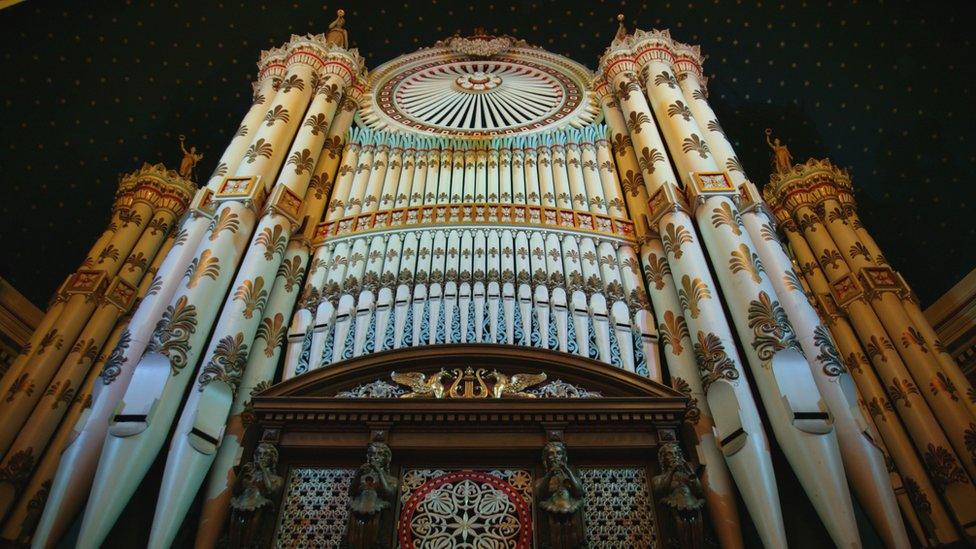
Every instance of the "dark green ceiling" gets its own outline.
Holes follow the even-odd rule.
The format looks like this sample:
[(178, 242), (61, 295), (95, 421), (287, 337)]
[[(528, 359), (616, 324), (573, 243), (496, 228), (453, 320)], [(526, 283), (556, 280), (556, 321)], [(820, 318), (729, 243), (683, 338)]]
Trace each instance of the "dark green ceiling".
[(701, 45), (705, 53), (711, 100), (749, 173), (760, 184), (770, 173), (762, 128), (770, 126), (789, 144), (796, 159), (826, 155), (852, 170), (862, 217), (896, 268), (901, 270), (928, 304), (976, 265), (976, 187), (971, 180), (975, 170), (976, 109), (972, 108), (974, 71), (971, 27), (953, 6), (894, 2), (580, 2), (546, 1), (460, 3), (437, 1), (399, 3), (368, 1), (324, 6), (314, 2), (45, 2), (30, 0), (0, 11), (0, 135), (0, 273), (37, 304), (43, 304), (65, 275), (75, 269), (105, 223), (118, 175), (147, 162), (179, 163), (178, 134), (205, 153), (199, 172), (209, 174), (250, 102), (250, 87), (259, 50), (285, 42), (291, 33), (323, 32), (337, 7), (346, 7), (349, 35), (371, 66), (454, 33), (484, 26), (491, 32), (516, 35), (593, 67), (615, 30), (618, 11), (643, 28), (669, 28), (676, 39)]

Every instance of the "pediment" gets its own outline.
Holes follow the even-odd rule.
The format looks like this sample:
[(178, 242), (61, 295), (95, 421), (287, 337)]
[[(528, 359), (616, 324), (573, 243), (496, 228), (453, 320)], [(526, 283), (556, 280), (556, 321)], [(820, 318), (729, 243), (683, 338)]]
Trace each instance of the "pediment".
[[(437, 398), (433, 391), (413, 391), (409, 385), (400, 383), (390, 375), (396, 371), (400, 381), (408, 378), (429, 380), (439, 372), (444, 372), (439, 384), (442, 388), (440, 398), (461, 400), (465, 397), (506, 398), (630, 398), (683, 400), (684, 396), (667, 386), (605, 363), (571, 354), (529, 347), (492, 344), (464, 344), (401, 349), (366, 355), (315, 370), (276, 385), (261, 393), (260, 397), (278, 400), (284, 397), (336, 399), (361, 398)], [(501, 379), (506, 381), (509, 389), (498, 388)], [(518, 387), (518, 381), (535, 383)]]

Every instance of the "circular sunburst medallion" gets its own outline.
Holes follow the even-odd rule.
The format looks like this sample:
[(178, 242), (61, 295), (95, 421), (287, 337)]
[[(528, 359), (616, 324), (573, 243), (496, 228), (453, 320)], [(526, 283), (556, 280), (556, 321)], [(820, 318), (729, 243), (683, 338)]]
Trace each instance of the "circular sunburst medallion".
[(565, 125), (580, 127), (593, 122), (600, 111), (586, 87), (591, 75), (587, 69), (567, 59), (537, 48), (515, 46), (489, 59), (479, 59), (461, 54), (448, 47), (433, 47), (391, 61), (374, 70), (370, 80), (370, 93), (364, 95), (360, 118), (371, 128), (428, 133), (453, 137), (482, 138), (550, 130)]

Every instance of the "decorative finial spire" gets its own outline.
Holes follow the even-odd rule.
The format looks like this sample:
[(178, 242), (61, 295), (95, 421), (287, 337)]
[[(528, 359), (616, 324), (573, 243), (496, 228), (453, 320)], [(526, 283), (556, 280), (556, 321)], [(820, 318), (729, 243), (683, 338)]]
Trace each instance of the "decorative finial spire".
[(326, 35), (326, 42), (344, 48), (348, 48), (348, 34), (344, 27), (344, 18), (345, 12), (342, 8), (336, 11), (336, 18), (328, 26), (329, 29)]
[(627, 35), (627, 30), (624, 23), (625, 17), (623, 14), (618, 14), (617, 18), (619, 25), (615, 36), (613, 41), (623, 40)]

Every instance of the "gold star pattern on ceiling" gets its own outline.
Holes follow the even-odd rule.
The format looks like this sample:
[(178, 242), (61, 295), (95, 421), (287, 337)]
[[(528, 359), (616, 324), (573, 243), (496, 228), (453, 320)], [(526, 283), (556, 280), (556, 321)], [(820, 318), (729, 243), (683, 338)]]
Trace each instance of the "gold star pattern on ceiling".
[(6, 84), (0, 92), (0, 163), (4, 197), (0, 204), (0, 273), (35, 302), (42, 305), (68, 272), (73, 271), (106, 223), (118, 176), (150, 161), (178, 165), (180, 133), (205, 154), (197, 172), (209, 174), (247, 108), (259, 50), (285, 42), (292, 33), (323, 32), (337, 7), (345, 7), (351, 41), (373, 66), (452, 34), (484, 26), (489, 32), (514, 35), (593, 67), (616, 30), (615, 14), (626, 13), (629, 28), (669, 28), (678, 40), (703, 46), (711, 101), (749, 174), (760, 185), (771, 171), (762, 129), (772, 126), (798, 159), (828, 156), (837, 164), (850, 167), (858, 195), (860, 215), (895, 267), (903, 272), (928, 304), (976, 265), (976, 224), (972, 220), (976, 191), (968, 176), (976, 171), (973, 146), (976, 111), (970, 107), (974, 69), (971, 33), (951, 10), (920, 11), (918, 7), (818, 2), (568, 2), (560, 1), (465, 3), (436, 0), (416, 3), (367, 1), (323, 6), (315, 2), (129, 2), (119, 3), (23, 2), (6, 8), (0, 18), (1, 65)]

